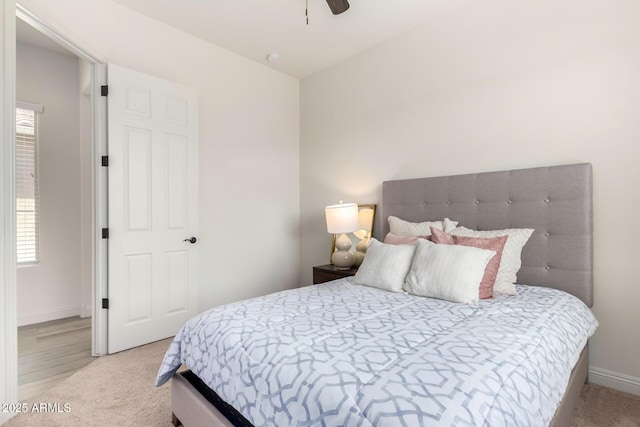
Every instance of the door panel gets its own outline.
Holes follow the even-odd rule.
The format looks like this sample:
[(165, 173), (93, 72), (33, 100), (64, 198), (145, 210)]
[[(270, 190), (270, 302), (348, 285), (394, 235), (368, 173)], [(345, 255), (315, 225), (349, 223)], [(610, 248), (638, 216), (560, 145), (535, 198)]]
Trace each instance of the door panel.
[(108, 71), (109, 155), (109, 275), (108, 352), (112, 353), (175, 335), (182, 324), (197, 313), (197, 279), (198, 245), (185, 242), (187, 238), (198, 235), (197, 212), (198, 185), (197, 178), (198, 161), (197, 156), (197, 99), (194, 90), (180, 85), (110, 64)]
[(147, 321), (152, 321), (152, 304), (153, 296), (152, 291), (153, 287), (152, 278), (152, 253), (145, 254), (125, 255), (125, 265), (124, 284), (129, 291), (128, 300), (129, 300), (128, 309), (128, 313), (125, 319), (125, 326), (138, 322)]
[(146, 129), (132, 129), (125, 126), (123, 159), (125, 166), (125, 176), (123, 177), (125, 197), (125, 210), (126, 214), (125, 231), (150, 231), (151, 221), (151, 193), (152, 189), (151, 182), (151, 148), (152, 132)]
[(182, 136), (172, 135), (167, 135), (167, 197), (168, 227), (174, 230), (187, 229), (188, 183), (188, 140)]
[(186, 286), (188, 278), (188, 261), (189, 251), (176, 251), (166, 253), (166, 264), (168, 281), (169, 299), (169, 305), (167, 311), (167, 315), (176, 315), (186, 311), (188, 306), (187, 301)]

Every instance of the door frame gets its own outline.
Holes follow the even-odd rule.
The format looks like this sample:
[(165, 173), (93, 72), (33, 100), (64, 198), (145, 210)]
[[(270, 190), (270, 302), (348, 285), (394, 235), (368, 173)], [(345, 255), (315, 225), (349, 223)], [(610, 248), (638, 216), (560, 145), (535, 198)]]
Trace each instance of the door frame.
[[(0, 389), (4, 402), (17, 402), (17, 331), (15, 211), (15, 123), (16, 49), (15, 20), (17, 16), (91, 65), (91, 118), (92, 122), (91, 143), (91, 223), (93, 232), (91, 237), (92, 257), (92, 355), (106, 355), (107, 343), (107, 310), (102, 310), (102, 299), (108, 297), (107, 256), (107, 241), (101, 237), (101, 228), (107, 226), (107, 168), (100, 167), (101, 156), (107, 154), (107, 110), (106, 97), (101, 96), (101, 86), (106, 84), (107, 70), (105, 63), (79, 47), (76, 43), (64, 36), (45, 20), (37, 16), (14, 0), (2, 0), (0, 15), (3, 30), (0, 34), (0, 69), (2, 76), (0, 82), (0, 138), (0, 247), (0, 304), (3, 310), (0, 316), (0, 379), (5, 389)], [(0, 424), (4, 419), (0, 413)]]
[[(16, 57), (15, 24), (16, 9), (14, 0), (2, 0), (0, 12), (1, 31), (0, 36), (0, 184), (0, 301), (2, 305), (2, 313), (0, 317), (0, 383), (1, 401), (6, 402), (17, 402), (17, 333), (16, 276), (15, 208), (15, 84), (16, 80), (15, 71)], [(11, 414), (0, 412), (0, 424), (10, 418)]]

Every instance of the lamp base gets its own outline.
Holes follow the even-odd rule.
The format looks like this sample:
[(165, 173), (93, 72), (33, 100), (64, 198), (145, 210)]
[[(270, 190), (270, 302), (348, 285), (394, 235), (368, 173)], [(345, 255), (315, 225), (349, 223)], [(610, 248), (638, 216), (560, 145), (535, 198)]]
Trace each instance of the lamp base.
[(338, 269), (342, 269), (346, 270), (351, 268), (355, 261), (355, 255), (348, 250), (351, 248), (351, 241), (348, 236), (343, 232), (336, 241), (336, 251), (332, 254), (331, 259), (333, 265)]
[(346, 270), (351, 269), (355, 262), (355, 255), (349, 251), (338, 250), (333, 253), (331, 260), (336, 269), (342, 270)]

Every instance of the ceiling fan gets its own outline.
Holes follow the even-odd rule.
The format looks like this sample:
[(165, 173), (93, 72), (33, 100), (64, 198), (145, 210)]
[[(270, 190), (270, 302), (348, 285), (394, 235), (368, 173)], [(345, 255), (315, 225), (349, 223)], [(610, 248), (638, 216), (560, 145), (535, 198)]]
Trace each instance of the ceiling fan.
[(326, 0), (331, 10), (334, 15), (338, 15), (344, 12), (349, 9), (350, 4), (349, 6), (348, 0)]
[[(334, 15), (338, 15), (348, 10), (350, 6), (348, 0), (326, 0), (326, 1)], [(306, 7), (305, 12), (306, 20), (306, 24), (309, 25), (309, 21), (308, 2), (310, 0), (306, 0)]]

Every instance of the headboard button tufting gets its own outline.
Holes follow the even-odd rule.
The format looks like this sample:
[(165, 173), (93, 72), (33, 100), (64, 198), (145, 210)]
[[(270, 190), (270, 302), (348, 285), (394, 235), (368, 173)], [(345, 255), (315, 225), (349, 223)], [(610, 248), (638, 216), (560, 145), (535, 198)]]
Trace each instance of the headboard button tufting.
[[(522, 283), (558, 288), (576, 295), (589, 306), (593, 306), (593, 269), (592, 254), (593, 248), (592, 169), (590, 164), (584, 163), (505, 171), (388, 181), (383, 182), (382, 201), (382, 236), (389, 231), (388, 216), (393, 215), (407, 220), (411, 218), (418, 222), (439, 219), (434, 217), (444, 214), (461, 222), (460, 226), (495, 230), (513, 228), (535, 228), (534, 234), (521, 253), (521, 267), (517, 279)], [(552, 263), (554, 267), (546, 267), (545, 261)], [(403, 199), (403, 206), (397, 203)], [(427, 207), (423, 207), (423, 202), (427, 202)], [(427, 208), (435, 207), (434, 212)]]

